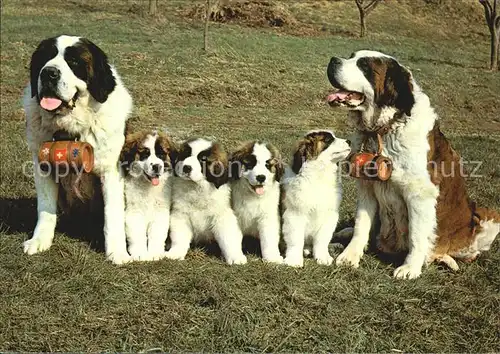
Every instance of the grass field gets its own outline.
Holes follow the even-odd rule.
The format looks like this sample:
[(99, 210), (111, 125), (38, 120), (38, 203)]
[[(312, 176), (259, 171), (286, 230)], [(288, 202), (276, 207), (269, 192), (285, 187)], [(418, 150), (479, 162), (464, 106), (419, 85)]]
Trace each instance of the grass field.
[[(438, 18), (439, 9), (412, 7), (407, 2), (382, 4), (368, 20), (370, 35), (364, 39), (357, 38), (357, 13), (352, 2), (285, 2), (299, 23), (292, 31), (225, 24), (211, 24), (210, 53), (202, 52), (202, 23), (181, 17), (190, 1), (159, 1), (160, 15), (154, 20), (140, 13), (147, 1), (3, 0), (1, 20), (0, 241), (0, 351), (119, 351), (378, 352), (500, 352), (500, 247), (497, 239), (492, 249), (473, 264), (460, 264), (461, 270), (455, 273), (433, 264), (415, 281), (396, 281), (391, 277), (394, 265), (369, 254), (364, 257), (359, 270), (320, 266), (309, 260), (303, 270), (265, 264), (252, 254), (248, 266), (228, 267), (214, 253), (199, 249), (192, 250), (184, 262), (165, 261), (117, 267), (107, 262), (97, 242), (86, 242), (100, 233), (89, 228), (60, 227), (50, 251), (29, 257), (22, 253), (21, 242), (31, 236), (36, 220), (35, 184), (22, 173), (23, 162), (29, 161), (20, 97), (27, 81), (30, 56), (40, 39), (63, 33), (89, 37), (109, 54), (135, 100), (134, 120), (137, 126), (165, 129), (178, 139), (199, 135), (219, 138), (228, 149), (245, 140), (259, 138), (274, 142), (288, 158), (295, 140), (310, 128), (333, 128), (341, 137), (350, 131), (343, 112), (330, 110), (323, 101), (330, 88), (324, 71), (331, 55), (348, 55), (356, 49), (371, 48), (388, 52), (409, 66), (441, 116), (443, 130), (466, 161), (483, 161), (479, 172), (483, 177), (468, 180), (471, 197), (482, 205), (500, 209), (500, 75), (486, 71), (489, 55), (488, 33), (481, 17), (453, 15)], [(352, 181), (345, 180), (340, 224), (352, 223), (356, 195)], [(341, 250), (332, 246), (333, 257)], [(301, 25), (310, 29), (301, 34)]]

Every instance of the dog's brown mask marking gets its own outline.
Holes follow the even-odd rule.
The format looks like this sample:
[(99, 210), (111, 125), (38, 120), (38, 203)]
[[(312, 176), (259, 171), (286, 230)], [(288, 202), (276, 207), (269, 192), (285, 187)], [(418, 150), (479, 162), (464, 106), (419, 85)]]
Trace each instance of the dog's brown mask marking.
[(250, 169), (254, 167), (256, 163), (256, 157), (252, 154), (255, 142), (247, 142), (242, 145), (233, 152), (230, 157), (230, 175), (231, 179), (236, 180), (240, 179), (244, 168), (246, 169)]
[(328, 148), (335, 139), (330, 132), (322, 131), (310, 133), (303, 138), (299, 142), (296, 150), (293, 156), (292, 170), (296, 174), (298, 174), (304, 162), (317, 158), (321, 152)]
[[(230, 179), (236, 180), (240, 178), (244, 169), (252, 169), (257, 163), (256, 157), (253, 154), (254, 145), (261, 142), (256, 141), (244, 143), (231, 154), (229, 165), (230, 163)], [(266, 166), (270, 172), (274, 174), (275, 181), (280, 181), (284, 172), (284, 167), (280, 152), (274, 145), (267, 143), (266, 148), (271, 152), (271, 158), (266, 162)]]
[(159, 158), (164, 162), (164, 167), (170, 171), (173, 167), (173, 162), (177, 153), (177, 148), (170, 138), (164, 134), (159, 133), (157, 139), (155, 143), (155, 155)]
[(198, 155), (198, 159), (202, 166), (202, 170), (204, 171), (206, 179), (211, 183), (217, 188), (228, 182), (229, 178), (228, 167), (229, 169), (228, 157), (222, 146), (218, 143), (214, 143), (211, 148), (201, 152)]
[(366, 57), (358, 59), (357, 64), (360, 69), (373, 87), (375, 92), (375, 104), (379, 107), (394, 107), (405, 113), (407, 116), (411, 116), (411, 111), (415, 101), (413, 94), (413, 85), (411, 81), (411, 75), (409, 71), (402, 66), (395, 60), (391, 58)]
[(274, 173), (275, 180), (279, 182), (281, 179), (284, 173), (284, 166), (280, 151), (273, 145), (268, 143), (269, 144), (266, 144), (267, 149), (271, 152), (271, 159), (267, 162), (268, 166), (267, 166), (269, 170), (273, 173)]
[[(120, 164), (126, 174), (129, 173), (133, 162), (145, 159), (149, 156), (150, 151), (143, 146), (144, 142), (148, 135), (156, 134), (150, 131), (142, 131), (140, 132), (132, 133), (126, 136), (126, 139), (119, 158)], [(174, 159), (177, 152), (177, 148), (167, 135), (160, 133), (156, 133), (157, 138), (155, 144), (155, 155), (163, 161), (166, 168), (171, 170)]]

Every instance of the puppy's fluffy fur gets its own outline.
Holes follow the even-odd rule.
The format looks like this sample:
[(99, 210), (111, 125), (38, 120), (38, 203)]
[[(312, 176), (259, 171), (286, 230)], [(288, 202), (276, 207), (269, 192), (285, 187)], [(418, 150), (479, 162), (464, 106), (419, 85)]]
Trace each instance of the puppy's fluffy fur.
[(175, 153), (175, 147), (169, 138), (162, 133), (148, 131), (131, 134), (127, 136), (120, 158), (120, 163), (124, 171), (125, 179), (125, 226), (129, 252), (133, 260), (143, 261), (160, 259), (165, 256), (165, 244), (168, 234), (170, 216), (172, 168), (171, 156)]
[(298, 147), (293, 157), (292, 171), (288, 171), (283, 181), (283, 233), (286, 246), (286, 253), (285, 264), (296, 267), (303, 267), (303, 254), (305, 244), (312, 246), (313, 257), (319, 264), (330, 265), (333, 260), (328, 251), (328, 245), (335, 230), (339, 215), (339, 207), (341, 199), (340, 169), (336, 163), (346, 158), (350, 151), (349, 145), (346, 140), (336, 138), (331, 131), (314, 131), (309, 133), (299, 142)]
[(230, 205), (230, 187), (228, 183), (228, 157), (220, 145), (205, 139), (197, 138), (185, 142), (180, 148), (175, 165), (175, 176), (173, 180), (173, 200), (170, 224), (170, 231), (171, 247), (165, 255), (170, 259), (184, 259), (191, 242), (205, 242), (215, 240), (218, 244), (227, 263), (232, 264), (244, 264), (247, 260), (242, 251), (242, 234), (239, 227), (238, 222)]
[(283, 174), (283, 166), (280, 153), (273, 145), (256, 141), (245, 143), (232, 153), (230, 164), (232, 201), (232, 206), (244, 235), (256, 237), (260, 239), (262, 258), (267, 261), (281, 264), (283, 260), (279, 252), (280, 224), (279, 206), (280, 190), (279, 182)]

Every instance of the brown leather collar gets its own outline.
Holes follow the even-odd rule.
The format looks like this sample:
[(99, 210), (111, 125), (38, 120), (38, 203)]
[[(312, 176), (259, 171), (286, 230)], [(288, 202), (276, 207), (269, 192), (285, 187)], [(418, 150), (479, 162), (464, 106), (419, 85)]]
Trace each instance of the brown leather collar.
[(392, 130), (392, 125), (397, 122), (402, 121), (403, 115), (404, 117), (404, 112), (402, 111), (397, 111), (389, 121), (385, 124), (372, 130), (361, 130), (361, 134), (362, 133), (369, 136), (373, 136), (376, 134), (382, 136), (386, 135), (388, 133)]

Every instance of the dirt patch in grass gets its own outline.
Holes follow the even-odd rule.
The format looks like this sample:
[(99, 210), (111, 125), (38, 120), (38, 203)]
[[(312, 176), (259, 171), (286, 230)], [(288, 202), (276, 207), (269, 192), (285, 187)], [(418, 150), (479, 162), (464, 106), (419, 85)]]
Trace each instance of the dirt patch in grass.
[[(215, 2), (211, 5), (210, 12), (210, 20), (216, 22), (237, 24), (254, 28), (274, 28), (288, 33), (302, 35), (313, 34), (317, 33), (317, 29), (313, 26), (302, 22), (298, 20), (285, 3), (276, 1), (236, 1), (220, 0)], [(186, 18), (192, 20), (204, 20), (206, 15), (206, 8), (204, 4), (195, 4), (182, 9), (181, 14)]]

